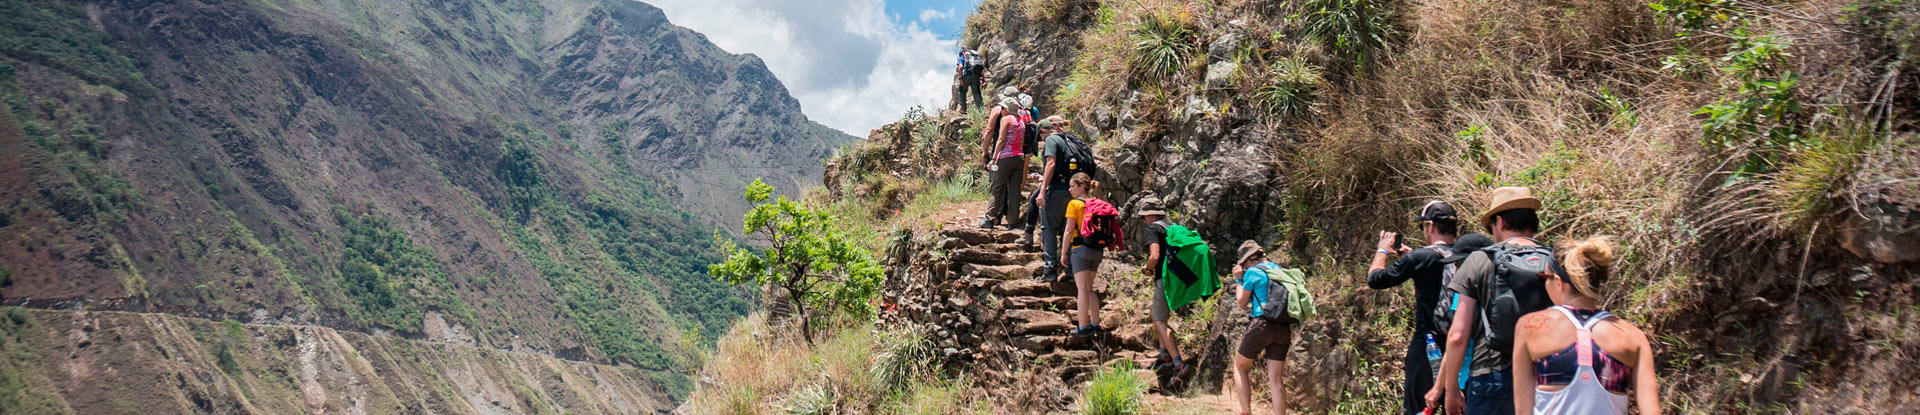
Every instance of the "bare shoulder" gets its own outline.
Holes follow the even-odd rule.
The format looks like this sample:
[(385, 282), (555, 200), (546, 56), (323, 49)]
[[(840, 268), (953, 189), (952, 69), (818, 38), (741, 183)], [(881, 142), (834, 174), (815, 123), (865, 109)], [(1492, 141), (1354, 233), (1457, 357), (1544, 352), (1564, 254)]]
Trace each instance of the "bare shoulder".
[(1609, 317), (1601, 323), (1603, 330), (1611, 331), (1613, 334), (1630, 339), (1635, 339), (1640, 343), (1646, 343), (1647, 335), (1643, 330), (1631, 321), (1616, 315)]
[(1564, 320), (1557, 311), (1550, 309), (1546, 310), (1536, 311), (1523, 316), (1517, 323), (1517, 327), (1523, 328), (1530, 331), (1537, 332), (1553, 328), (1555, 321)]

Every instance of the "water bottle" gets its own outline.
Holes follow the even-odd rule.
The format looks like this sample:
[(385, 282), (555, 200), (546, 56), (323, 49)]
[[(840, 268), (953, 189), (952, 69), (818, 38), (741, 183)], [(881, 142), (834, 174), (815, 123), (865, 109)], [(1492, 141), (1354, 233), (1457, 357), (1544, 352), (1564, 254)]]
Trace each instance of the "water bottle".
[(1431, 368), (1436, 378), (1439, 376), (1443, 354), (1436, 341), (1434, 334), (1430, 332), (1426, 334), (1426, 356)]

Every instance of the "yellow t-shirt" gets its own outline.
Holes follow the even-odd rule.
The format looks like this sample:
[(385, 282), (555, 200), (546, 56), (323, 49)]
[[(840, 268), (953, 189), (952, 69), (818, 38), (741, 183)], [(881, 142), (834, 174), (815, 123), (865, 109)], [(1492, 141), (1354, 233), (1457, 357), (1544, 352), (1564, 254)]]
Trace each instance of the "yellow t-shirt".
[(1086, 202), (1080, 199), (1073, 199), (1067, 206), (1065, 212), (1065, 217), (1068, 222), (1074, 224), (1075, 234), (1062, 236), (1070, 242), (1069, 250), (1082, 246), (1076, 243), (1070, 243), (1078, 238), (1078, 227), (1081, 221), (1086, 206)]

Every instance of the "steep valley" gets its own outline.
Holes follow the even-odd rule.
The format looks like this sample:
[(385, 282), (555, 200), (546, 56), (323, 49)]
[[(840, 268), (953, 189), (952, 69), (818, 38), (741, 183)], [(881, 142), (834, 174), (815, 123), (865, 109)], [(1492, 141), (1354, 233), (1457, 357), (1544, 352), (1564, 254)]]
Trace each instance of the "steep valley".
[[(745, 207), (738, 190), (758, 176), (790, 193), (819, 176), (821, 159), (850, 137), (810, 121), (757, 57), (726, 53), (644, 3), (620, 0), (442, 2), (290, 1), (89, 2), (7, 0), (0, 6), (0, 209), (0, 304), (28, 307), (36, 323), (16, 326), (0, 388), (34, 396), (34, 413), (103, 413), (147, 406), (105, 407), (98, 383), (55, 370), (118, 370), (157, 364), (125, 386), (188, 399), (179, 412), (315, 412), (347, 402), (370, 412), (561, 412), (636, 413), (666, 407), (690, 390), (692, 374), (715, 339), (756, 303), (752, 291), (730, 288), (705, 275), (717, 238), (733, 238)], [(298, 392), (285, 376), (261, 381), (259, 363), (292, 359), (290, 344), (319, 345), (334, 355), (322, 372), (365, 391), (301, 400), (279, 395)], [(238, 369), (213, 370), (198, 318), (247, 324), (234, 331)], [(510, 384), (532, 389), (503, 410), (460, 399), (514, 391)], [(117, 354), (100, 365), (57, 366), (41, 360), (90, 353)], [(128, 332), (72, 345), (63, 336), (103, 329), (123, 326)], [(424, 351), (403, 365), (379, 356), (410, 348)], [(408, 391), (410, 379), (458, 387)], [(603, 397), (578, 382), (605, 377)], [(464, 380), (445, 380), (462, 370), (475, 371)], [(87, 313), (107, 310), (166, 315)]]

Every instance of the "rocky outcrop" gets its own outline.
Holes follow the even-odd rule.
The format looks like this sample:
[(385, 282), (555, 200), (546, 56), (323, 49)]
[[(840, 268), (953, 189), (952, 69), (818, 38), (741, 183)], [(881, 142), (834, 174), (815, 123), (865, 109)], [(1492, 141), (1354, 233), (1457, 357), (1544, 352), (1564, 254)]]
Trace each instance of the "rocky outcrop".
[(1920, 136), (1908, 135), (1886, 144), (1880, 150), (1866, 157), (1858, 173), (1852, 178), (1847, 201), (1858, 214), (1848, 216), (1838, 235), (1843, 247), (1856, 256), (1885, 264), (1920, 261), (1920, 236)]

